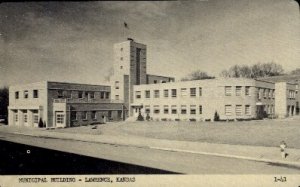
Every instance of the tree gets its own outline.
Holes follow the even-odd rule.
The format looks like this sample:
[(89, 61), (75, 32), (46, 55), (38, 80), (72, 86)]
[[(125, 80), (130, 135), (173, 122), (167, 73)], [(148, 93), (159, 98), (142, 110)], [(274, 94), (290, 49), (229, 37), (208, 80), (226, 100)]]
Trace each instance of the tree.
[(200, 70), (197, 70), (189, 74), (185, 77), (180, 80), (182, 81), (197, 80), (209, 79), (213, 79), (216, 77), (208, 75), (209, 74), (205, 72)]
[(4, 86), (6, 87), (0, 88), (0, 115), (3, 115), (5, 118), (6, 123), (7, 121), (8, 110), (7, 110), (9, 102), (9, 91), (8, 87)]
[(282, 75), (284, 71), (281, 65), (277, 64), (273, 62), (269, 62), (271, 63), (259, 63), (252, 65), (254, 66), (241, 65), (243, 66), (235, 65), (229, 68), (229, 70), (223, 70), (220, 74), (221, 77), (231, 77), (240, 78), (238, 77), (247, 78), (255, 78), (266, 77)]

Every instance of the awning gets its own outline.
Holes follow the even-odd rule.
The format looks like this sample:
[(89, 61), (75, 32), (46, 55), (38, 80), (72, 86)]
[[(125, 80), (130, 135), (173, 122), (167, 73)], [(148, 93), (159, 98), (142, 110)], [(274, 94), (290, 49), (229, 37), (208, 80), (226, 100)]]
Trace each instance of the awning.
[(143, 104), (131, 103), (130, 106), (133, 107), (143, 107)]

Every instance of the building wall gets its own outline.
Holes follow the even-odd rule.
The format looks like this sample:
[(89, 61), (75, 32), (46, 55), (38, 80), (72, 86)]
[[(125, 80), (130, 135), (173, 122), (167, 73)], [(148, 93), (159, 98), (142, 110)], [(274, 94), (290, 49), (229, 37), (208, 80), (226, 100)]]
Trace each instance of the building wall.
[[(9, 113), (9, 125), (32, 126), (37, 126), (38, 124), (39, 123), (34, 123), (34, 115), (38, 115), (38, 119), (42, 119), (42, 121), (46, 121), (48, 120), (47, 111), (47, 86), (46, 82), (36, 82), (38, 83), (33, 83), (24, 85), (20, 85), (10, 86), (9, 89), (9, 105), (8, 109)], [(37, 90), (38, 94), (37, 98), (33, 98), (33, 90)], [(24, 92), (27, 91), (29, 97), (25, 98), (24, 97)], [(27, 115), (27, 123), (24, 123), (24, 115)], [(17, 100), (16, 97), (16, 92), (20, 93), (19, 94), (19, 98)], [(16, 122), (15, 118), (18, 117), (18, 122)], [(17, 112), (17, 116), (16, 115)]]
[[(71, 117), (67, 119), (66, 126), (69, 127), (78, 126), (91, 124), (104, 123), (110, 121), (121, 121), (123, 112), (125, 112), (123, 109), (122, 104), (116, 103), (68, 103), (67, 107), (68, 109), (67, 114)], [(91, 116), (93, 112), (95, 112), (95, 116)], [(82, 116), (85, 116), (86, 113), (86, 118)], [(73, 117), (76, 116), (76, 118)]]
[(114, 70), (114, 74), (111, 78), (111, 85), (113, 85), (112, 90), (112, 99), (117, 100), (124, 103), (127, 108), (129, 108), (129, 104), (133, 102), (133, 85), (146, 84), (147, 78), (146, 79), (147, 65), (147, 61), (146, 57), (147, 53), (146, 45), (138, 43), (130, 39), (124, 42), (115, 44), (114, 47), (114, 64), (113, 66)]
[[(75, 83), (50, 82), (48, 82), (48, 123), (47, 127), (51, 128), (55, 127), (55, 113), (62, 110), (58, 107), (54, 107), (54, 105), (59, 106), (58, 102), (59, 103), (77, 103), (83, 106), (87, 103), (110, 103), (111, 91), (110, 86), (100, 85), (79, 84)], [(70, 116), (64, 111), (66, 119)], [(82, 92), (82, 98), (79, 98), (79, 92)], [(94, 94), (94, 98), (90, 97)], [(58, 100), (55, 103), (54, 100)], [(68, 123), (66, 121), (66, 126)], [(67, 108), (67, 106), (64, 107)]]
[[(257, 100), (256, 85), (256, 81), (249, 79), (212, 79), (208, 80), (204, 80), (180, 82), (176, 82), (160, 84), (143, 85), (135, 86), (135, 98), (134, 105), (138, 106), (143, 105), (142, 114), (146, 117), (145, 108), (149, 106), (150, 108), (150, 117), (157, 119), (165, 118), (174, 120), (178, 118), (183, 120), (187, 120), (194, 118), (197, 120), (213, 120), (215, 112), (217, 112), (221, 119), (252, 118), (256, 117), (256, 104)], [(177, 114), (170, 114), (170, 112), (172, 105), (176, 105), (177, 109)], [(225, 96), (225, 87), (231, 87), (231, 92), (230, 96)], [(177, 89), (177, 97), (175, 98), (171, 97), (171, 89)], [(190, 88), (196, 88), (196, 96), (192, 97), (190, 95)], [(187, 110), (187, 114), (181, 114), (180, 108), (185, 105)], [(230, 105), (226, 108), (231, 108), (231, 115), (225, 112), (225, 105)], [(170, 109), (168, 114), (164, 114), (163, 110), (166, 105)], [(264, 84), (268, 87), (272, 88), (275, 85), (271, 83), (262, 83), (260, 85)], [(154, 98), (154, 94), (155, 90), (159, 90), (159, 98)], [(163, 95), (165, 89), (169, 90), (169, 95), (167, 98)], [(150, 91), (150, 98), (145, 98), (145, 92), (146, 90)], [(196, 114), (191, 114), (191, 110), (194, 104), (196, 108)], [(160, 110), (159, 114), (153, 113), (157, 105)], [(246, 95), (245, 91), (246, 87), (249, 88), (249, 94)], [(136, 95), (140, 92), (142, 98), (138, 99)], [(246, 106), (249, 106), (247, 115), (245, 114)], [(183, 88), (186, 88), (186, 96), (182, 95), (184, 92)], [(200, 104), (202, 107), (202, 114), (200, 114)], [(202, 95), (200, 97), (200, 87), (202, 91)], [(274, 104), (274, 100), (269, 102)]]
[(275, 109), (277, 114), (279, 118), (283, 118), (297, 114), (296, 113), (296, 106), (297, 102), (296, 97), (297, 99), (296, 93), (297, 87), (296, 89), (296, 84), (292, 84), (284, 82), (278, 82), (275, 84), (276, 92), (276, 104), (275, 102), (276, 107)]

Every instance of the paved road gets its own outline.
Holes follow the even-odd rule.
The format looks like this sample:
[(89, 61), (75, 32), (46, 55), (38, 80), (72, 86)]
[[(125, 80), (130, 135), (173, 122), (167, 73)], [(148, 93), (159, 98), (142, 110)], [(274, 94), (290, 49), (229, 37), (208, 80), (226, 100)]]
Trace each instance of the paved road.
[[(103, 158), (106, 161), (115, 161), (129, 164), (118, 171), (121, 174), (127, 174), (166, 173), (174, 172), (177, 173), (202, 174), (300, 174), (300, 168), (284, 166), (285, 165), (273, 165), (267, 163), (219, 157), (194, 154), (155, 150), (144, 147), (121, 146), (117, 145), (68, 140), (17, 135), (0, 132), (0, 139), (24, 144), (72, 153), (79, 155), (83, 155), (95, 158), (98, 158), (98, 163), (99, 165), (103, 164), (103, 167), (113, 167), (104, 162), (102, 164)], [(67, 159), (62, 156), (52, 160), (53, 154), (45, 154), (43, 162), (54, 162), (62, 163), (67, 160), (73, 158), (66, 154)], [(97, 173), (106, 174), (104, 173), (111, 174), (111, 170), (105, 171), (90, 170), (86, 173), (83, 171), (86, 167), (87, 161), (83, 162), (72, 162), (75, 163), (79, 163), (77, 167), (82, 169), (80, 173), (83, 174)], [(1, 155), (8, 154), (6, 149), (1, 149)], [(139, 166), (144, 166), (139, 169), (130, 169), (130, 165), (136, 168)], [(97, 162), (97, 160), (93, 160), (93, 162)]]

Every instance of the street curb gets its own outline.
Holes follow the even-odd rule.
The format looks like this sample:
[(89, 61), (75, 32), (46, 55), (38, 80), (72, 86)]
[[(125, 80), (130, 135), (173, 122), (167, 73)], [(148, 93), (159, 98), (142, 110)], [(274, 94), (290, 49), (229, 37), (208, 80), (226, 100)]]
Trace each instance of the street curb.
[[(271, 163), (278, 164), (282, 164), (287, 165), (296, 166), (300, 167), (300, 163), (298, 162), (284, 161), (280, 161), (276, 160), (259, 158), (243, 156), (234, 155), (217, 153), (212, 152), (196, 151), (182, 149), (168, 148), (163, 147), (147, 146), (141, 146), (130, 144), (126, 144), (114, 143), (102, 141), (89, 140), (85, 140), (85, 142), (90, 142), (99, 143), (116, 145), (125, 146), (140, 147), (158, 150), (167, 151), (177, 152), (188, 153), (205, 155), (222, 157), (238, 159), (249, 160), (253, 161)], [(50, 136), (38, 135), (30, 134), (15, 132), (10, 133), (12, 134), (23, 135), (27, 136), (51, 138), (63, 139), (67, 140), (84, 141), (79, 139), (73, 138), (68, 138), (60, 137), (58, 138), (54, 136), (48, 135)]]
[(262, 162), (272, 163), (279, 164), (291, 165), (295, 166), (299, 166), (300, 168), (300, 163), (287, 161), (281, 161), (269, 159), (263, 159), (251, 157), (241, 156), (227, 154), (215, 153), (209, 152), (195, 151), (180, 149), (175, 149), (159, 147), (150, 147), (148, 148), (154, 149), (167, 151), (180, 152), (196, 154), (206, 155), (215, 156), (231, 158), (247, 160)]

